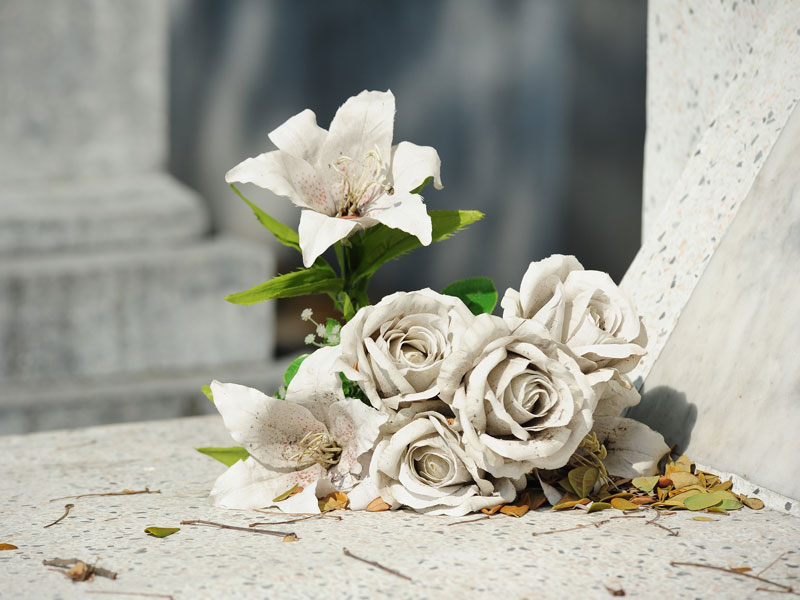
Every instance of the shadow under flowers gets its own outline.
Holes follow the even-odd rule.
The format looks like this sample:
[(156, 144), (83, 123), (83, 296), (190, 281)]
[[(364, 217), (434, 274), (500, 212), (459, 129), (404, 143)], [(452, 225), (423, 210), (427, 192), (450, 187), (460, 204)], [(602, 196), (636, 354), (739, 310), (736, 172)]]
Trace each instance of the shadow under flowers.
[(697, 408), (695, 404), (687, 402), (685, 394), (667, 386), (659, 386), (649, 390), (645, 387), (642, 391), (642, 400), (638, 405), (628, 409), (625, 416), (638, 420), (646, 424), (663, 435), (666, 442), (670, 446), (675, 444), (677, 453), (684, 453), (691, 440), (691, 434), (697, 420)]

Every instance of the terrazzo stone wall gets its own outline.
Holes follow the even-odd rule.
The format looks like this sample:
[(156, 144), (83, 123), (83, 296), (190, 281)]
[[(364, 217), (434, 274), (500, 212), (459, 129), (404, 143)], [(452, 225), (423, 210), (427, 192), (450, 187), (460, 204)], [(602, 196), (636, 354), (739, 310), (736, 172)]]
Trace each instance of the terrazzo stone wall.
[(165, 173), (167, 124), (167, 5), (159, 0), (122, 3), (111, 0), (38, 0), (34, 2), (0, 1), (0, 342), (0, 433), (192, 414), (207, 404), (196, 384), (234, 366), (243, 379), (258, 380), (272, 354), (272, 318), (267, 307), (235, 307), (224, 302), (224, 296), (265, 280), (273, 271), (273, 260), (261, 246), (232, 239), (208, 239), (209, 217), (196, 194)]
[(772, 2), (654, 2), (650, 4), (648, 52), (648, 126), (645, 176), (644, 243), (622, 283), (643, 314), (650, 333), (649, 354), (634, 373), (645, 399), (631, 414), (660, 430), (701, 463), (731, 472), (786, 496), (800, 498), (800, 485), (794, 476), (800, 445), (798, 440), (800, 380), (795, 364), (793, 334), (799, 327), (795, 297), (800, 250), (800, 109), (800, 4)]

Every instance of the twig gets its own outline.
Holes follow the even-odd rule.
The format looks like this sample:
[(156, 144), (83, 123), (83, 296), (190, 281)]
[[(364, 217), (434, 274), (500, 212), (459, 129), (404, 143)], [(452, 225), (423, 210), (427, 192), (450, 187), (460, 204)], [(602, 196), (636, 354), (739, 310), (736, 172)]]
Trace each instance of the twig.
[(261, 509), (252, 509), (256, 512), (263, 514), (281, 516), (310, 516), (317, 517), (332, 518), (338, 520), (342, 520), (342, 517), (338, 515), (327, 514), (323, 513), (297, 513), (289, 512), (273, 511), (269, 511)]
[(74, 496), (69, 496), (52, 499), (49, 502), (66, 499), (76, 499), (88, 497), (113, 496), (145, 494), (161, 494), (160, 490), (155, 490), (151, 491), (148, 487), (143, 490), (131, 490), (125, 489), (121, 491), (117, 492), (95, 493), (91, 493)]
[(168, 594), (151, 593), (143, 592), (110, 591), (104, 591), (88, 590), (84, 593), (92, 594), (115, 595), (124, 595), (135, 596), (150, 597), (165, 598), (169, 600), (173, 600), (173, 596)]
[(281, 532), (269, 530), (234, 526), (203, 520), (184, 520), (179, 523), (183, 525), (205, 525), (218, 527), (224, 529), (266, 534), (280, 537), (295, 536), (294, 532)]
[(89, 440), (91, 441), (58, 447), (54, 450), (58, 451), (67, 449), (71, 449), (95, 444), (97, 440)]
[(308, 516), (300, 517), (293, 519), (285, 521), (269, 522), (255, 522), (247, 525), (251, 528), (264, 525), (276, 525), (291, 524), (302, 521), (314, 518), (313, 514)]
[(599, 527), (611, 521), (609, 519), (605, 519), (600, 521), (592, 523), (584, 524), (580, 524), (574, 527), (565, 529), (545, 531), (546, 532), (533, 532), (532, 534), (533, 536), (564, 532), (576, 530), (581, 529), (592, 526)]
[(659, 512), (654, 518), (644, 523), (654, 525), (668, 532), (670, 536), (679, 536), (679, 530), (675, 529), (671, 529), (657, 522), (661, 515)]
[[(78, 559), (65, 559), (56, 558), (48, 560), (43, 560), (43, 565), (48, 566), (52, 566), (64, 569), (69, 569), (80, 563), (86, 564), (85, 562)], [(98, 567), (92, 566), (91, 569), (93, 574), (111, 579), (116, 579), (117, 573)]]
[(783, 589), (787, 593), (794, 593), (793, 588), (787, 585), (768, 580), (757, 575), (753, 575), (745, 572), (740, 572), (729, 568), (706, 564), (700, 563), (681, 562), (671, 561), (669, 565), (676, 566), (687, 566), (705, 568), (724, 572), (743, 577), (745, 577), (763, 582)]
[(362, 558), (351, 553), (347, 548), (343, 548), (343, 552), (345, 556), (361, 561), (389, 573), (401, 578), (405, 579), (409, 581), (414, 581), (411, 578), (393, 569), (387, 567), (377, 562)]
[(65, 511), (63, 515), (53, 522), (48, 524), (44, 526), (44, 528), (48, 528), (58, 523), (64, 519), (68, 516), (71, 509), (74, 508), (74, 504), (65, 504)]
[(757, 588), (756, 587), (756, 591), (761, 591), (775, 593), (791, 594), (793, 595), (800, 596), (800, 593), (788, 590), (779, 589)]
[(630, 515), (614, 516), (608, 518), (610, 519), (631, 519), (646, 518), (646, 516), (644, 515), (639, 514), (637, 515)]
[(447, 524), (449, 526), (457, 525), (461, 524), (472, 523), (479, 521), (486, 520), (484, 519), (489, 519), (491, 515), (486, 515), (481, 517), (473, 519), (467, 520), (463, 520)]
[(759, 576), (761, 575), (777, 563), (786, 553), (787, 552), (784, 552), (780, 555), (768, 565), (758, 573), (756, 574)]

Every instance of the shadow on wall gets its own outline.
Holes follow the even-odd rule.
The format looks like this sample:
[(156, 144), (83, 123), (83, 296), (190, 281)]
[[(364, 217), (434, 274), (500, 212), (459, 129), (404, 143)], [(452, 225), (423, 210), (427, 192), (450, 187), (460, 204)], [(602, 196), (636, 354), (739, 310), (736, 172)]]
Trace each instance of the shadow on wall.
[(667, 444), (671, 446), (676, 444), (676, 452), (681, 453), (685, 452), (691, 440), (691, 434), (697, 419), (697, 408), (695, 404), (687, 402), (686, 395), (668, 386), (660, 386), (644, 392), (640, 404), (627, 410), (626, 416), (642, 422), (646, 424), (663, 435)]
[[(325, 127), (342, 101), (363, 89), (393, 89), (398, 105), (394, 139), (437, 147), (443, 162), (444, 190), (427, 192), (426, 203), (434, 209), (474, 208), (487, 213), (486, 219), (434, 250), (414, 252), (376, 276), (371, 296), (428, 286), (439, 289), (453, 280), (474, 275), (492, 275), (501, 294), (509, 286), (517, 287), (528, 263), (554, 252), (575, 253), (586, 267), (606, 270), (619, 280), (639, 246), (644, 115), (646, 4), (629, 0), (593, 3), (522, 0), (408, 0), (402, 3), (381, 3), (275, 0), (267, 3), (243, 0), (215, 3), (172, 0), (171, 64), (170, 169), (208, 199), (217, 229), (262, 240), (268, 239), (248, 210), (224, 184), (224, 172), (243, 159), (271, 149), (266, 133), (303, 108), (312, 108)], [(300, 215), (287, 200), (250, 186), (243, 186), (245, 193), (274, 216), (294, 226)], [(279, 256), (283, 272), (300, 264), (297, 256), (283, 253)], [(277, 253), (286, 250), (268, 242)]]

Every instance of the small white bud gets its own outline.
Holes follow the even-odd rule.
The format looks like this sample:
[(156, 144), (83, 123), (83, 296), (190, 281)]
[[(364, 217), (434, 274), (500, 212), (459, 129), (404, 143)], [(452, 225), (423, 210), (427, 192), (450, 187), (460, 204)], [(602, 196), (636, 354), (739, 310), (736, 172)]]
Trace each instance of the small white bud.
[(313, 344), (315, 340), (315, 338), (314, 334), (308, 334), (304, 339), (304, 343), (307, 344)]
[(312, 309), (308, 308), (305, 308), (301, 313), (301, 320), (306, 321), (308, 321), (312, 319), (313, 313)]

